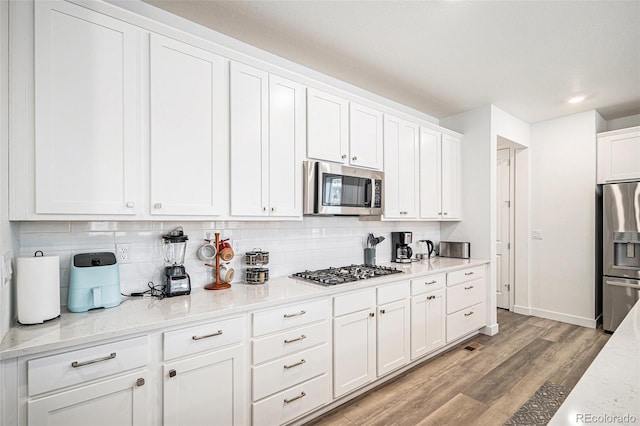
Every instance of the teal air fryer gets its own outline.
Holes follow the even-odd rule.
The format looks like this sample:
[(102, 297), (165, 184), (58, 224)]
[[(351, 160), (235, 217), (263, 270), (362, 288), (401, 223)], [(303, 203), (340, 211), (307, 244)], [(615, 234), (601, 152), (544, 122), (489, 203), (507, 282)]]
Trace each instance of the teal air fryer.
[(119, 269), (114, 252), (100, 252), (98, 253), (87, 253), (74, 255), (70, 272), (70, 283), (68, 303), (68, 309), (72, 312), (83, 312), (97, 308), (109, 308), (119, 305), (121, 300)]

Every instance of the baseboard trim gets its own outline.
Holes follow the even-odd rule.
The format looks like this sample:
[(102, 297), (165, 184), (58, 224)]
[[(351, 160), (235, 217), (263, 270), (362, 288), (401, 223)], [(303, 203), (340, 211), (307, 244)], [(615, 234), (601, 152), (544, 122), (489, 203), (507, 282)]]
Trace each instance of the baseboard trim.
[(532, 315), (531, 310), (531, 308), (529, 307), (518, 305), (514, 305), (513, 308), (513, 312), (519, 314), (530, 316)]
[(499, 324), (497, 324), (497, 323), (490, 326), (485, 326), (481, 331), (482, 334), (490, 336), (493, 336), (499, 333)]
[(597, 323), (595, 319), (591, 319), (557, 312), (534, 308), (530, 308), (531, 315), (544, 318), (590, 328), (596, 328)]

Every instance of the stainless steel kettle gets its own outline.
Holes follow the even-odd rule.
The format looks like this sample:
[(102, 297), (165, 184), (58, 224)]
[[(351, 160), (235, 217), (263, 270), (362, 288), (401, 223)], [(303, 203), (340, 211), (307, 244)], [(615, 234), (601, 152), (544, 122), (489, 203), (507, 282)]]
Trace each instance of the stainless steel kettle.
[(431, 258), (435, 253), (435, 246), (431, 240), (419, 240), (417, 243), (418, 247), (417, 248), (418, 255), (416, 256), (420, 259), (427, 260)]

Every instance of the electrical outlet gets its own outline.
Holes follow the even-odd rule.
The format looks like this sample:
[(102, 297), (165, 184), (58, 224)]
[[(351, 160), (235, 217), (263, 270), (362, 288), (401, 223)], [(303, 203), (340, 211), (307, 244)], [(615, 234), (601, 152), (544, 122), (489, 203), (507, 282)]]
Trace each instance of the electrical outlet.
[(130, 245), (128, 244), (116, 244), (116, 256), (119, 264), (120, 263), (129, 263), (130, 261), (129, 254)]
[(539, 229), (533, 229), (532, 232), (532, 239), (535, 240), (543, 240), (543, 231)]

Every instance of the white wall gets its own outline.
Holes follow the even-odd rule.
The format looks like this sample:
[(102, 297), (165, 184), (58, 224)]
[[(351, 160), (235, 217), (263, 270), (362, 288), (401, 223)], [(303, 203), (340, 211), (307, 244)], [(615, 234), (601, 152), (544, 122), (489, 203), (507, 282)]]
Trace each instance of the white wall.
[(604, 122), (597, 112), (591, 111), (534, 124), (531, 127), (531, 228), (542, 231), (544, 239), (531, 241), (531, 311), (533, 315), (559, 320), (585, 326), (595, 327), (595, 237), (596, 151), (596, 133), (604, 128)]
[(197, 251), (211, 232), (218, 231), (222, 236), (231, 238), (236, 249), (236, 256), (230, 264), (236, 271), (234, 282), (243, 282), (243, 254), (255, 248), (270, 251), (270, 262), (268, 266), (272, 277), (287, 275), (307, 269), (315, 269), (363, 263), (363, 244), (369, 231), (387, 238), (377, 248), (377, 264), (390, 262), (391, 244), (390, 232), (395, 231), (414, 231), (414, 241), (421, 239), (440, 240), (439, 222), (395, 222), (361, 221), (354, 217), (305, 217), (304, 221), (294, 222), (58, 222), (23, 222), (19, 224), (20, 256), (32, 256), (36, 250), (42, 250), (46, 255), (60, 255), (61, 301), (64, 306), (68, 298), (69, 275), (72, 256), (79, 253), (102, 251), (115, 251), (115, 245), (121, 243), (129, 244), (130, 263), (119, 264), (122, 292), (127, 293), (145, 290), (149, 281), (160, 283), (164, 264), (161, 249), (161, 236), (176, 226), (182, 226), (189, 238), (185, 263), (186, 268), (191, 278), (193, 288), (202, 287), (213, 280), (211, 268), (204, 266), (204, 262), (197, 258)]
[(606, 121), (606, 130), (610, 131), (611, 130), (615, 130), (622, 129), (630, 127), (640, 126), (640, 114), (614, 119)]

